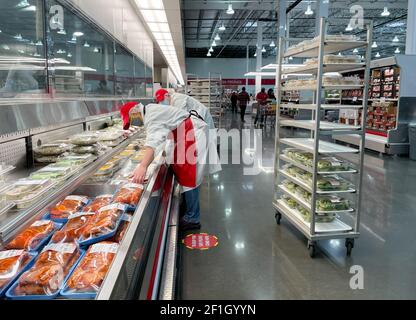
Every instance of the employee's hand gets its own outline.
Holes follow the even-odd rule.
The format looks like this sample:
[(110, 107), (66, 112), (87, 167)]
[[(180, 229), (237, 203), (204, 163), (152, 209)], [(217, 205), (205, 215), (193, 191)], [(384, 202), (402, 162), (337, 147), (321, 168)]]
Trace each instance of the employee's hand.
[(132, 182), (135, 183), (143, 184), (144, 183), (147, 170), (147, 168), (142, 166), (143, 165), (138, 165), (140, 166), (137, 166), (133, 173), (133, 177)]

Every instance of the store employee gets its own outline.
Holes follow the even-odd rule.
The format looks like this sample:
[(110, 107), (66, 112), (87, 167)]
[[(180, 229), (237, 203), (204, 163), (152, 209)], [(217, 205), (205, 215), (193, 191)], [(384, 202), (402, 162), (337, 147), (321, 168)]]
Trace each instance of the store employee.
[[(186, 212), (180, 223), (182, 230), (196, 229), (200, 227), (199, 187), (202, 182), (206, 169), (209, 143), (206, 137), (206, 129), (207, 125), (203, 119), (196, 113), (190, 113), (178, 108), (168, 107), (158, 104), (150, 104), (146, 106), (132, 102), (122, 105), (120, 111), (123, 122), (123, 127), (125, 130), (129, 128), (130, 124), (140, 126), (144, 125), (147, 135), (145, 146), (145, 154), (142, 162), (134, 169), (133, 182), (139, 183), (143, 183), (145, 178), (148, 167), (153, 160), (155, 155), (155, 151), (169, 138), (173, 140), (174, 150), (172, 161), (172, 166), (176, 179), (181, 186), (182, 192), (186, 201)], [(218, 158), (216, 163), (219, 163)]]

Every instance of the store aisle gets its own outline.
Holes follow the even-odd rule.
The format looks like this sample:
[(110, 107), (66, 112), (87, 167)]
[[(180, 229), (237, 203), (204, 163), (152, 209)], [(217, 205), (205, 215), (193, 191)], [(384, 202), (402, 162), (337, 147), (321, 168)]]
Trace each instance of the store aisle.
[[(267, 170), (256, 176), (243, 176), (243, 165), (225, 165), (222, 172), (205, 182), (201, 188), (202, 231), (219, 237), (219, 245), (213, 249), (201, 251), (182, 248), (182, 299), (384, 299), (415, 299), (416, 267), (416, 252), (414, 248), (416, 237), (414, 230), (416, 223), (414, 191), (416, 187), (416, 163), (405, 158), (381, 157), (373, 153), (367, 153), (365, 162), (364, 196), (361, 229), (362, 235), (357, 241), (350, 258), (346, 258), (344, 241), (339, 240), (321, 241), (316, 259), (311, 259), (306, 248), (306, 239), (283, 218), (280, 226), (276, 225), (272, 204), (273, 192), (273, 174)], [(349, 284), (351, 276), (349, 270), (352, 265), (361, 265), (364, 270), (364, 290), (351, 290)], [(274, 146), (273, 130), (266, 129), (263, 142), (263, 160), (271, 165)], [(226, 127), (239, 128), (238, 117), (226, 116)], [(247, 120), (246, 127), (251, 127), (251, 123)]]

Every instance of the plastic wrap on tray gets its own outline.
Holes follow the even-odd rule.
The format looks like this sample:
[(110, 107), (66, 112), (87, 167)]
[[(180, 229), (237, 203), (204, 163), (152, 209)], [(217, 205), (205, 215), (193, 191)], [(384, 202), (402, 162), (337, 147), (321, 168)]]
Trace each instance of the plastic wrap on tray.
[(121, 187), (121, 188), (117, 193), (115, 196), (114, 201), (117, 202), (126, 204), (130, 206), (135, 207), (138, 203), (143, 192), (144, 188), (144, 186), (140, 184), (130, 183), (128, 183)]
[[(334, 221), (334, 220), (336, 217), (336, 215), (334, 214), (329, 214), (325, 215), (315, 215), (315, 222), (318, 223), (328, 223)], [(301, 215), (304, 221), (310, 223), (312, 218), (310, 212), (304, 208), (298, 205), (297, 210)]]
[(9, 188), (5, 194), (7, 200), (22, 200), (26, 198), (30, 198), (33, 196), (35, 196), (51, 184), (49, 179), (35, 180), (25, 179), (21, 179), (16, 182)]
[(35, 155), (44, 156), (55, 156), (60, 155), (64, 153), (69, 150), (69, 146), (67, 144), (61, 143), (55, 143), (53, 144), (45, 144), (35, 149), (34, 150)]
[[(323, 157), (318, 160), (318, 170), (322, 172), (341, 171), (347, 171), (351, 169), (351, 167), (349, 163), (343, 160), (333, 157)], [(294, 149), (286, 149), (284, 152), (286, 156), (295, 161), (305, 166), (312, 168), (313, 164), (313, 155), (312, 153)]]
[(28, 178), (28, 179), (35, 180), (41, 180), (45, 179), (56, 180), (60, 180), (68, 173), (64, 171), (66, 170), (62, 170), (60, 171), (37, 171), (31, 174)]
[(132, 219), (132, 215), (127, 213), (125, 213), (122, 218), (119, 226), (116, 233), (109, 241), (113, 241), (119, 243), (120, 243), (124, 236), (130, 224)]
[(83, 230), (80, 240), (80, 243), (83, 244), (87, 243), (92, 240), (97, 239), (98, 241), (103, 240), (102, 237), (110, 237), (114, 235), (119, 224), (120, 220), (126, 209), (126, 205), (119, 203), (113, 203), (100, 209), (87, 224)]
[(78, 239), (81, 235), (85, 227), (93, 216), (94, 216), (95, 212), (79, 212), (72, 214), (68, 217), (68, 221), (63, 227), (63, 228), (55, 232), (51, 239), (51, 243), (69, 242), (73, 242)]
[(84, 196), (75, 195), (72, 195), (68, 196), (64, 199), (56, 204), (50, 211), (50, 215), (52, 219), (66, 219), (71, 214), (81, 211), (82, 207), (86, 205), (89, 201), (88, 197)]
[(100, 288), (112, 262), (118, 250), (119, 244), (112, 242), (105, 241), (91, 245), (69, 278), (63, 291), (65, 292), (64, 296), (80, 293), (91, 293), (96, 294)]
[(24, 272), (18, 280), (16, 285), (12, 286), (8, 293), (8, 297), (13, 296), (28, 296), (30, 295), (53, 296), (58, 294), (64, 283), (65, 279), (70, 271), (77, 261), (80, 255), (80, 252), (75, 243), (62, 243), (58, 244), (50, 244), (45, 247), (36, 259), (34, 264), (28, 271)]
[(71, 143), (77, 146), (88, 146), (96, 144), (98, 141), (98, 135), (93, 133), (87, 132), (88, 133), (83, 133), (75, 135), (70, 138)]
[(76, 154), (96, 154), (98, 153), (98, 149), (96, 145), (89, 145), (87, 146), (73, 146), (75, 147), (71, 148), (71, 152), (72, 152)]
[(6, 245), (6, 249), (23, 249), (31, 251), (32, 250), (36, 250), (40, 243), (41, 243), (51, 235), (56, 229), (54, 222), (49, 220), (38, 220), (33, 223), (17, 235)]
[(321, 191), (343, 191), (347, 190), (352, 186), (349, 182), (344, 179), (343, 179), (336, 175), (328, 175), (320, 177), (319, 176), (317, 183), (317, 188)]
[(108, 194), (103, 194), (105, 195), (100, 195), (95, 198), (92, 202), (83, 208), (83, 212), (96, 212), (103, 207), (107, 206), (108, 205), (112, 202), (113, 196), (114, 195)]
[(319, 198), (316, 203), (316, 210), (321, 212), (330, 211), (340, 211), (349, 210), (350, 208), (350, 202), (346, 199), (340, 198), (342, 197), (333, 196), (329, 196), (327, 197), (319, 197)]
[(35, 162), (40, 163), (45, 163), (49, 164), (51, 163), (55, 163), (63, 159), (67, 154), (68, 153), (62, 153), (64, 154), (54, 156), (50, 156), (34, 155)]
[(14, 279), (28, 264), (32, 258), (32, 257), (27, 250), (6, 250), (4, 251), (0, 251), (0, 292), (2, 292)]
[(298, 205), (296, 201), (292, 198), (286, 195), (283, 195), (282, 198), (289, 207), (293, 209), (297, 208)]

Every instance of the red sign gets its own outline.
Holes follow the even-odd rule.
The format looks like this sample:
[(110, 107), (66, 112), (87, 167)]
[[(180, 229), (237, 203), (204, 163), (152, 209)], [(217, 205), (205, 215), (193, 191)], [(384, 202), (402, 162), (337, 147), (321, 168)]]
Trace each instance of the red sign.
[(207, 233), (202, 233), (198, 234), (190, 234), (185, 237), (182, 241), (183, 244), (189, 249), (206, 250), (210, 248), (215, 247), (218, 245), (218, 239), (216, 236), (205, 234)]

